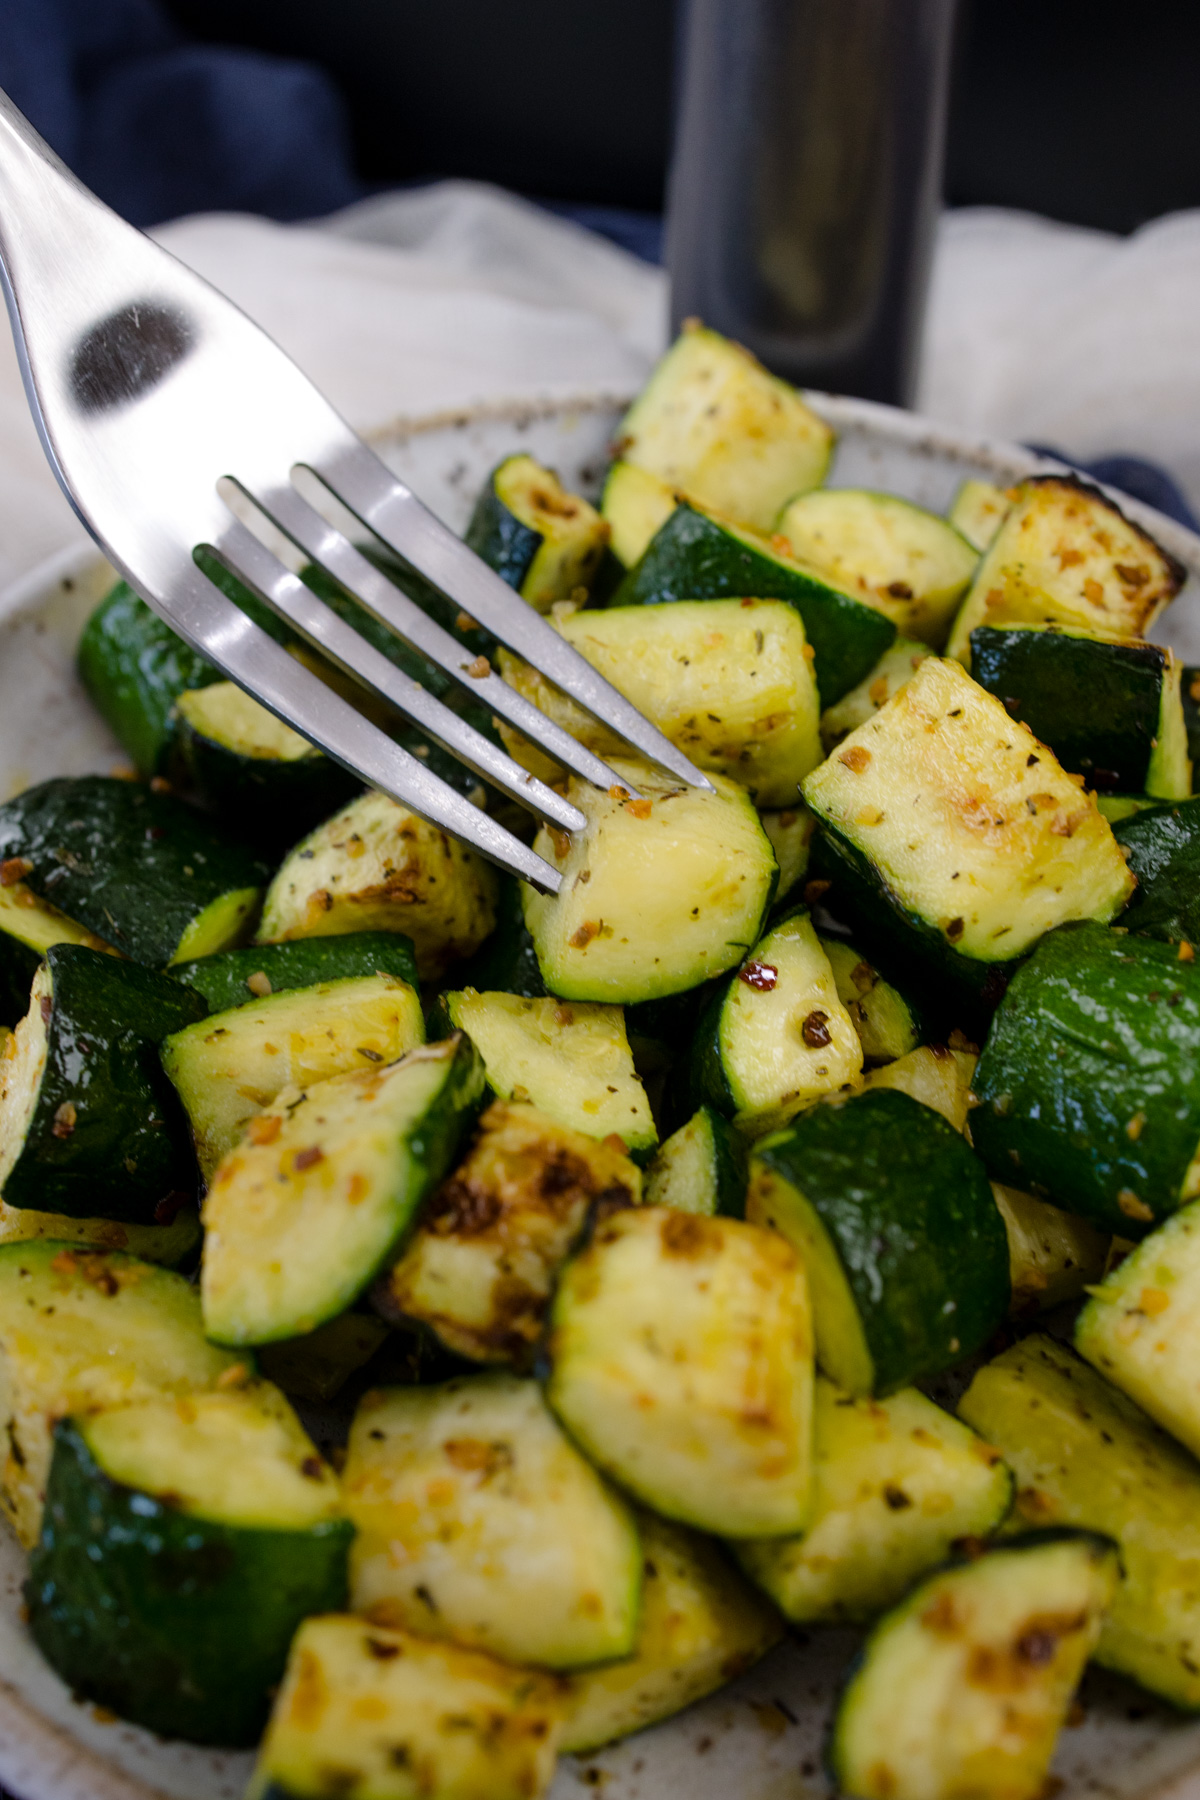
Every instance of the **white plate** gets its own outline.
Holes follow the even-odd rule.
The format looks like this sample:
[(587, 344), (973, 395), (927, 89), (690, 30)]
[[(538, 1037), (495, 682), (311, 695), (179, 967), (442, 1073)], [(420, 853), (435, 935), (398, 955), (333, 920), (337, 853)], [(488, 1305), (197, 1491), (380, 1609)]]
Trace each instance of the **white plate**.
[[(593, 1757), (563, 1760), (552, 1800), (577, 1800), (595, 1788), (608, 1800), (796, 1800), (827, 1793), (820, 1754), (831, 1700), (856, 1641), (849, 1632), (798, 1633), (749, 1675), (678, 1718)], [(0, 1525), (0, 1780), (26, 1800), (237, 1800), (250, 1770), (249, 1755), (203, 1751), (97, 1718), (92, 1708), (74, 1701), (35, 1651), (19, 1617), (24, 1554)], [(113, 577), (95, 551), (84, 548), (59, 557), (0, 598), (0, 798), (53, 774), (105, 770), (122, 760), (121, 752), (86, 700), (74, 674), (74, 648), (81, 626)], [(486, 472), (504, 455), (520, 447), (557, 468), (568, 486), (595, 492), (621, 405), (615, 398), (591, 397), (574, 402), (495, 408), (394, 425), (374, 435), (384, 457), (447, 522), (461, 530)], [(1169, 1791), (1180, 1800), (1200, 1800), (1200, 1726), (1155, 1705), (1133, 1687), (1094, 1671), (1085, 1681), (1085, 1722), (1064, 1733), (1055, 1766), (1063, 1800), (1131, 1800)], [(941, 511), (968, 474), (1007, 483), (1046, 465), (1016, 447), (983, 443), (888, 408), (814, 395), (814, 402), (840, 433), (831, 483), (893, 491)], [(1191, 577), (1160, 635), (1200, 664), (1200, 539), (1149, 509), (1123, 500), (1124, 507), (1188, 565)]]

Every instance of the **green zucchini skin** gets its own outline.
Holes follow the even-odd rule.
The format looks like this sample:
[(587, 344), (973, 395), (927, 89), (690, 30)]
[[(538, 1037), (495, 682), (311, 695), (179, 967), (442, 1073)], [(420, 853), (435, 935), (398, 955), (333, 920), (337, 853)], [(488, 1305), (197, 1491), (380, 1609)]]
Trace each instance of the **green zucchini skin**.
[(22, 1018), (28, 1006), (30, 987), (41, 960), (40, 954), (12, 934), (0, 930), (0, 1025), (11, 1028)]
[(41, 1538), (32, 1556), (25, 1591), (31, 1632), (41, 1651), (73, 1689), (152, 1731), (198, 1743), (237, 1747), (254, 1744), (268, 1716), (271, 1690), (282, 1676), (292, 1635), (307, 1615), (341, 1609), (347, 1592), (347, 1556), (354, 1529), (346, 1519), (329, 1520), (301, 1532), (232, 1526), (200, 1519), (113, 1480), (100, 1468), (73, 1422), (65, 1419), (57, 1427)]
[(26, 878), (29, 888), (138, 963), (158, 970), (175, 960), (190, 931), (208, 908), (241, 894), (238, 929), (252, 930), (257, 896), (270, 873), (267, 865), (245, 848), (231, 843), (200, 815), (178, 801), (121, 778), (87, 775), (57, 778), (35, 785), (0, 807), (0, 860), (20, 856), (31, 865)]
[(880, 613), (799, 566), (771, 555), (769, 545), (682, 502), (655, 536), (640, 561), (622, 582), (611, 603), (618, 606), (701, 599), (752, 597), (788, 601), (800, 612), (813, 653), (822, 706), (830, 707), (865, 676), (896, 637), (896, 626)]
[(295, 939), (276, 944), (246, 947), (171, 966), (168, 976), (197, 992), (206, 1003), (208, 1012), (217, 1013), (248, 1003), (258, 995), (247, 985), (251, 978), (262, 973), (270, 983), (270, 994), (301, 989), (332, 981), (365, 978), (377, 973), (391, 974), (416, 989), (419, 984), (412, 942), (402, 934), (377, 931), (339, 936)]
[(1113, 835), (1128, 853), (1128, 864), (1139, 884), (1120, 920), (1132, 932), (1173, 944), (1200, 939), (1200, 798), (1144, 808), (1113, 825)]
[(660, 1146), (647, 1172), (646, 1204), (670, 1206), (708, 1216), (744, 1217), (748, 1171), (747, 1147), (725, 1117), (709, 1105), (702, 1105), (691, 1118)]
[(172, 1194), (196, 1190), (195, 1165), (177, 1103), (160, 1065), (157, 1044), (166, 1034), (204, 1016), (201, 998), (162, 976), (79, 945), (57, 945), (46, 953), (52, 993), (42, 1011), (46, 1036), (46, 1060), (25, 1138), (3, 1185), (6, 1204), (80, 1218), (103, 1217), (140, 1224), (160, 1223), (154, 1209)]
[(974, 1144), (994, 1179), (1025, 1189), (1124, 1237), (1137, 1238), (1180, 1206), (1200, 1138), (1200, 972), (1167, 947), (1088, 922), (1063, 926), (1048, 935), (1017, 973), (993, 1021), (973, 1083), (978, 1104), (970, 1116)]
[(496, 490), (495, 478), (503, 462), (489, 476), (478, 496), (464, 539), (467, 545), (508, 585), (519, 592), (543, 540), (542, 535), (517, 517), (505, 504)]
[(173, 706), (181, 693), (222, 680), (217, 668), (186, 644), (124, 581), (115, 586), (91, 616), (81, 635), (77, 652), (77, 669), (86, 692), (144, 779), (168, 772), (176, 734)]
[(292, 761), (246, 754), (197, 731), (187, 720), (178, 720), (178, 762), (182, 782), (189, 794), (218, 815), (229, 828), (261, 848), (283, 852), (362, 790), (362, 783), (328, 756), (311, 756)]

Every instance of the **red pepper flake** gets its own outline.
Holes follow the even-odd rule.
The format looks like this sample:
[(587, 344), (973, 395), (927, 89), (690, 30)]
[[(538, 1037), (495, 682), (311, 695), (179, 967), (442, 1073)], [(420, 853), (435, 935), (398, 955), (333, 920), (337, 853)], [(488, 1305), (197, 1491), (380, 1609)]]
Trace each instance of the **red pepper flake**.
[(149, 785), (151, 791), (158, 795), (169, 795), (172, 791), (171, 783), (163, 777), (157, 775), (151, 778)]
[(487, 657), (480, 654), (469, 664), (465, 666), (465, 672), (470, 678), (478, 680), (485, 678), (491, 674), (491, 664)]
[(625, 810), (634, 817), (640, 820), (650, 818), (652, 810), (652, 802), (646, 798), (630, 799), (625, 806)]
[(832, 882), (826, 879), (813, 879), (807, 883), (804, 889), (804, 901), (810, 906), (817, 904), (831, 888)]
[(851, 746), (840, 754), (838, 760), (845, 766), (855, 773), (860, 773), (867, 767), (871, 760), (871, 753), (862, 746)]
[(280, 1136), (283, 1120), (279, 1114), (264, 1114), (250, 1119), (246, 1129), (246, 1136), (251, 1143), (261, 1146), (274, 1142)]
[(739, 979), (754, 991), (771, 991), (777, 985), (778, 971), (776, 967), (757, 960), (753, 960), (743, 965), (739, 972)]
[(188, 1202), (189, 1197), (183, 1190), (174, 1190), (157, 1203), (154, 1212), (155, 1224), (168, 1225), (173, 1223), (178, 1214)]
[(593, 921), (589, 920), (583, 922), (571, 936), (569, 940), (569, 946), (584, 949), (596, 937), (600, 934), (602, 927), (602, 921)]
[(34, 869), (31, 859), (15, 855), (0, 862), (0, 887), (9, 887), (20, 883)]
[(833, 1041), (827, 1027), (828, 1014), (822, 1010), (816, 1009), (805, 1018), (801, 1030), (803, 1041), (811, 1048), (820, 1048), (828, 1045)]
[(48, 1026), (52, 1015), (52, 1002), (49, 996), (43, 995), (40, 1000), (40, 1012), (43, 1025)]
[(324, 1151), (318, 1146), (313, 1146), (296, 1153), (293, 1162), (293, 1166), (296, 1172), (303, 1172), (321, 1163), (324, 1159)]

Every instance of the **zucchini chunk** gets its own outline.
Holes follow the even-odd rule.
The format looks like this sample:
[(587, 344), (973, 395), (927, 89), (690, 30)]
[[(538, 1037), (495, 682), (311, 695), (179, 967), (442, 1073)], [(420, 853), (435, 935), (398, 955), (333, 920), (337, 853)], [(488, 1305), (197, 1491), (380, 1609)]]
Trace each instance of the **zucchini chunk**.
[(1200, 758), (1200, 668), (1186, 665), (1182, 671), (1181, 694), (1188, 745), (1188, 754), (1195, 764)]
[(1106, 1230), (1135, 1239), (1200, 1192), (1200, 972), (1166, 946), (1092, 925), (1077, 925), (1052, 933), (1018, 972), (993, 1022), (974, 1080), (973, 1141), (994, 1179), (1019, 1185)]
[(456, 960), (469, 955), (483, 942), (495, 923), (496, 877), (482, 859), (438, 828), (381, 792), (370, 790), (308, 835), (286, 858), (267, 891), (257, 944), (379, 930), (405, 933), (412, 942), (422, 980), (439, 976)]
[(870, 1091), (836, 1106), (817, 1107), (776, 1136), (759, 1143), (752, 1159), (746, 1218), (777, 1230), (794, 1246), (809, 1272), (818, 1364), (850, 1396), (886, 1394), (962, 1362), (985, 1343), (1005, 1317), (1010, 1295), (1007, 1237), (982, 1167), (959, 1133), (935, 1112), (899, 1091)]
[(864, 1622), (897, 1603), (916, 1579), (945, 1560), (958, 1539), (986, 1539), (999, 1525), (1012, 1506), (1013, 1480), (999, 1453), (914, 1388), (904, 1388), (883, 1400), (852, 1398), (819, 1375), (814, 1400), (814, 1498), (810, 1522), (803, 1536), (740, 1541), (732, 1547), (742, 1568), (768, 1594), (788, 1619), (799, 1624)]
[(1200, 940), (1200, 799), (1172, 806), (1143, 807), (1114, 826), (1114, 836), (1139, 884), (1121, 920), (1130, 931), (1174, 945)]
[(674, 1715), (744, 1673), (772, 1649), (784, 1633), (778, 1612), (738, 1575), (717, 1546), (704, 1537), (649, 1513), (637, 1514), (644, 1558), (640, 1620), (634, 1654), (617, 1662), (568, 1676), (566, 1692), (566, 1721), (560, 1747), (563, 1752), (587, 1753)]
[[(792, 607), (772, 600), (701, 600), (670, 605), (617, 607), (581, 611), (556, 623), (560, 634), (700, 768), (725, 774), (747, 788), (759, 807), (785, 806), (796, 801), (801, 780), (823, 758), (818, 728), (820, 705), (802, 619)], [(606, 757), (628, 753), (622, 740), (517, 656), (502, 650), (498, 661), (504, 678), (576, 739)], [(500, 732), (513, 757), (541, 778), (560, 779), (563, 771), (520, 734), (503, 725)]]
[(987, 550), (1011, 508), (1012, 502), (1007, 492), (990, 483), (975, 479), (967, 479), (962, 482), (946, 515), (950, 525), (957, 531), (980, 553)]
[(861, 680), (895, 639), (895, 625), (885, 616), (791, 554), (786, 538), (768, 538), (752, 528), (735, 524), (723, 515), (685, 501), (674, 510), (616, 590), (611, 603), (618, 608), (686, 602), (740, 599), (748, 595), (788, 603), (799, 613), (815, 659), (814, 669), (823, 705), (832, 705)]
[(1200, 1558), (1200, 1473), (1194, 1460), (1066, 1346), (1041, 1335), (1030, 1335), (979, 1371), (959, 1404), (959, 1415), (998, 1448), (1017, 1477), (1016, 1517), (1027, 1525), (1073, 1526), (1106, 1534), (1119, 1543), (1124, 1574), (1094, 1657), (1101, 1665), (1125, 1674), (1174, 1705), (1193, 1711), (1200, 1707), (1200, 1668), (1195, 1657), (1200, 1635), (1200, 1596), (1194, 1574)]
[(1048, 931), (1072, 918), (1110, 919), (1133, 893), (1134, 883), (1106, 821), (1040, 741), (952, 662), (929, 657), (875, 718), (857, 729), (804, 783), (804, 797), (819, 819), (811, 870), (833, 884), (829, 903), (871, 947), (885, 974), (908, 967), (908, 980), (924, 977), (956, 1023), (969, 1027), (997, 1001), (1012, 964)]
[(923, 661), (933, 653), (929, 647), (910, 637), (899, 636), (862, 680), (833, 706), (828, 706), (822, 715), (820, 727), (824, 748), (829, 754), (854, 730), (872, 718), (902, 686), (906, 684)]
[(1098, 809), (1114, 828), (1117, 824), (1135, 816), (1141, 811), (1153, 808), (1157, 804), (1154, 800), (1144, 795), (1108, 795), (1097, 792), (1096, 799)]
[(391, 1334), (389, 1326), (370, 1312), (351, 1309), (312, 1332), (263, 1347), (257, 1359), (262, 1372), (288, 1395), (301, 1400), (325, 1402), (335, 1398), (347, 1381), (374, 1357)]
[(816, 825), (815, 816), (798, 799), (792, 807), (776, 811), (760, 812), (760, 824), (772, 847), (779, 870), (774, 906), (779, 907), (786, 902), (807, 871), (811, 844)]
[(99, 1218), (81, 1218), (10, 1206), (0, 1199), (0, 1245), (45, 1239), (95, 1250), (121, 1250), (146, 1261), (174, 1269), (189, 1259), (199, 1246), (201, 1235), (198, 1212), (193, 1205), (181, 1205), (176, 1209), (173, 1200), (160, 1209), (165, 1222), (146, 1225)]
[(631, 1654), (636, 1640), (642, 1567), (641, 1546), (633, 1514), (572, 1444), (547, 1408), (538, 1383), (497, 1371), (436, 1386), (383, 1389), (365, 1397), (354, 1419), (343, 1480), (347, 1511), (358, 1532), (352, 1556), (352, 1609), (379, 1623), (449, 1640), (517, 1662), (565, 1670)]
[(965, 1132), (971, 1101), (971, 1083), (978, 1059), (974, 1051), (945, 1045), (925, 1045), (865, 1074), (863, 1086), (868, 1090), (895, 1089), (937, 1112), (960, 1133)]
[(668, 483), (624, 460), (615, 460), (608, 469), (599, 510), (610, 528), (610, 549), (623, 569), (631, 568), (640, 558), (650, 542), (678, 504), (678, 495)]
[(578, 589), (590, 587), (609, 539), (609, 525), (585, 499), (564, 489), (556, 474), (522, 452), (505, 458), (493, 471), (479, 494), (464, 541), (538, 612), (547, 613), (554, 602), (570, 599)]
[(744, 523), (769, 530), (787, 500), (823, 482), (832, 454), (835, 434), (808, 406), (798, 391), (769, 373), (748, 351), (714, 331), (698, 326), (684, 329), (658, 365), (617, 431), (617, 446), (623, 460)]
[(854, 1023), (838, 995), (834, 973), (806, 909), (791, 912), (758, 943), (737, 973), (716, 989), (704, 1008), (691, 1049), (690, 1086), (697, 1099), (714, 1107), (750, 1136), (774, 1129), (823, 1096), (858, 1082), (864, 1051)]
[(221, 680), (220, 672), (173, 631), (124, 581), (117, 583), (92, 614), (81, 635), (77, 650), (77, 670), (89, 698), (131, 759), (141, 779), (171, 775), (177, 728), (174, 706), (181, 694)]
[(386, 1318), (423, 1321), (450, 1350), (479, 1362), (530, 1363), (539, 1342), (557, 1273), (576, 1243), (595, 1205), (606, 1209), (637, 1204), (641, 1196), (640, 1172), (609, 1140), (601, 1143), (560, 1125), (528, 1104), (495, 1102), (483, 1116), (469, 1155), (427, 1201), (417, 1228), (402, 1257), (374, 1287), (373, 1302)]
[(670, 1208), (642, 1207), (616, 1213), (598, 1224), (590, 1243), (564, 1270), (554, 1299), (548, 1344), (548, 1401), (586, 1454), (634, 1496), (670, 1518), (730, 1536), (783, 1534), (804, 1529), (809, 1509), (812, 1372), (808, 1291), (802, 1264), (782, 1238), (734, 1219), (691, 1215)]
[(33, 1641), (72, 1690), (161, 1735), (227, 1746), (253, 1745), (266, 1721), (272, 1692), (283, 1673), (292, 1636), (307, 1615), (345, 1606), (351, 1524), (343, 1517), (337, 1479), (318, 1454), (282, 1395), (263, 1382), (242, 1390), (145, 1401), (58, 1423), (42, 1529), (24, 1589)]
[(859, 489), (821, 489), (798, 497), (782, 511), (776, 526), (799, 560), (825, 572), (839, 587), (854, 594), (892, 620), (900, 632), (938, 648), (945, 642), (959, 603), (979, 563), (977, 550), (946, 520), (898, 496)]
[(101, 1252), (45, 1239), (0, 1245), (0, 1432), (8, 1448), (0, 1476), (0, 1503), (26, 1549), (37, 1541), (52, 1450), (52, 1430), (59, 1419), (158, 1395), (185, 1396), (213, 1388), (227, 1371), (246, 1364), (205, 1340), (197, 1291), (183, 1277), (119, 1252)]
[(601, 1140), (616, 1135), (635, 1159), (646, 1160), (657, 1144), (657, 1131), (642, 1082), (635, 1071), (622, 1010), (616, 1006), (564, 1003), (551, 997), (535, 998), (465, 989), (442, 997), (452, 1028), (467, 1033), (482, 1057), (489, 1087), (502, 1099), (525, 1100), (565, 1130)]
[(897, 988), (886, 982), (853, 945), (845, 940), (820, 934), (819, 941), (832, 970), (839, 1000), (846, 1009), (861, 1042), (865, 1062), (869, 1064), (888, 1062), (911, 1053), (919, 1046), (921, 1034), (919, 1018), (913, 1007)]
[[(31, 983), (48, 949), (60, 943), (78, 944), (114, 955), (118, 954), (105, 941), (37, 898), (18, 876), (23, 866), (18, 858), (15, 864), (0, 865), (0, 1022), (13, 1027), (28, 1008)], [(14, 878), (5, 883), (5, 873)]]
[(1011, 1187), (993, 1181), (991, 1189), (1008, 1234), (1013, 1316), (1022, 1317), (1080, 1298), (1089, 1287), (1104, 1277), (1111, 1239), (1085, 1220)]
[(1191, 794), (1191, 772), (1180, 690), (1181, 669), (1171, 650), (1142, 642), (1129, 642), (1076, 627), (1024, 625), (981, 626), (971, 632), (971, 671), (974, 679), (1050, 748), (1064, 769), (1084, 776), (1087, 787), (1098, 790), (1141, 792), (1164, 799), (1183, 799)]
[(661, 1146), (648, 1170), (645, 1196), (647, 1204), (703, 1215), (744, 1216), (748, 1170), (746, 1150), (743, 1142), (722, 1116), (709, 1105), (704, 1105)]
[(416, 1048), (399, 1062), (330, 1077), (307, 1091), (286, 1087), (217, 1169), (202, 1214), (206, 1232), (201, 1282), (205, 1329), (215, 1342), (238, 1345), (263, 1344), (308, 1333), (348, 1308), (396, 1254), (421, 1204), (453, 1164), (483, 1096), (483, 1070), (473, 1047), (458, 1038)]
[(1044, 1792), (1050, 1763), (1076, 1687), (1096, 1644), (1120, 1577), (1116, 1546), (1093, 1533), (1053, 1531), (1030, 1534), (939, 1572), (922, 1583), (873, 1630), (843, 1690), (832, 1731), (828, 1761), (840, 1793), (863, 1800), (1014, 1800), (1036, 1800)]
[(210, 1182), (219, 1162), (237, 1145), (248, 1124), (286, 1088), (303, 1088), (350, 1071), (394, 1062), (425, 1039), (420, 998), (413, 987), (391, 975), (379, 974), (356, 979), (335, 980), (258, 999), (206, 1017), (167, 1038), (161, 1047), (162, 1064), (187, 1113), (202, 1174)]
[(170, 974), (202, 995), (211, 1013), (220, 1013), (284, 991), (310, 988), (319, 984), (388, 975), (416, 989), (418, 978), (412, 943), (398, 933), (365, 931), (347, 936), (293, 939), (283, 943), (247, 947), (172, 966)]
[(1182, 586), (1187, 571), (1095, 488), (1071, 476), (1031, 477), (1012, 490), (1012, 505), (983, 559), (955, 622), (945, 654), (969, 661), (971, 632), (981, 624), (1052, 623), (1100, 630), (1128, 638), (1142, 637)]
[(561, 1685), (553, 1676), (505, 1665), (489, 1655), (383, 1628), (344, 1614), (307, 1619), (294, 1639), (285, 1674), (245, 1800), (331, 1800), (351, 1792), (370, 1800), (540, 1800), (553, 1777), (562, 1710)]
[(175, 1194), (195, 1194), (195, 1168), (176, 1100), (163, 1076), (157, 1045), (166, 1033), (198, 1018), (204, 1005), (197, 994), (154, 972), (81, 946), (62, 944), (51, 947), (34, 980), (29, 1010), (14, 1034), (15, 1053), (0, 1063), (0, 1190), (7, 1205), (89, 1219), (99, 1216), (146, 1225), (156, 1222), (158, 1208)]
[(633, 800), (621, 787), (604, 793), (576, 776), (568, 783), (568, 798), (588, 816), (587, 829), (569, 836), (542, 828), (534, 845), (565, 877), (558, 896), (546, 896), (524, 887), (525, 916), (545, 984), (555, 994), (570, 1000), (629, 1003), (662, 998), (691, 989), (736, 965), (756, 939), (773, 895), (777, 872), (773, 854), (746, 791), (720, 775), (712, 776), (715, 792), (679, 787), (643, 763), (613, 758), (611, 767), (641, 797)]

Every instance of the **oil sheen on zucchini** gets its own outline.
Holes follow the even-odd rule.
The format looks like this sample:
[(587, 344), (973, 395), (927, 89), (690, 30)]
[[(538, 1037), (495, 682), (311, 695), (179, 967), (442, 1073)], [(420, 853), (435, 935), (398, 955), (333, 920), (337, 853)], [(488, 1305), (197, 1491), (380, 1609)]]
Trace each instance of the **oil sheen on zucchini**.
[(525, 453), (507, 457), (492, 471), (478, 497), (464, 541), (538, 612), (548, 612), (553, 603), (571, 598), (577, 590), (591, 586), (608, 541), (609, 525), (584, 498), (565, 490), (556, 475)]
[(735, 1217), (744, 1216), (748, 1168), (745, 1144), (719, 1112), (703, 1104), (694, 1115), (660, 1146), (646, 1174), (646, 1203), (708, 1216), (719, 1214)]
[(1175, 945), (1200, 940), (1200, 798), (1173, 805), (1143, 806), (1114, 826), (1114, 834), (1139, 884), (1121, 920), (1133, 932)]
[(363, 932), (345, 936), (294, 939), (278, 944), (251, 946), (172, 966), (171, 975), (202, 995), (211, 1013), (219, 1013), (266, 996), (325, 983), (387, 975), (416, 988), (418, 979), (412, 943), (397, 932)]

